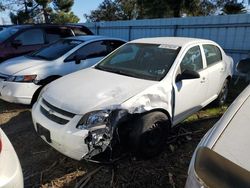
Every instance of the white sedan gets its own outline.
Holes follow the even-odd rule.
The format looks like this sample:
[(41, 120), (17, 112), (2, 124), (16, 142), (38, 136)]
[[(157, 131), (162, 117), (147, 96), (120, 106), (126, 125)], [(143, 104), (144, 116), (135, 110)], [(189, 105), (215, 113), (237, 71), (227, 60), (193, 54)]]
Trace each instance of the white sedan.
[(19, 160), (14, 149), (12, 145), (5, 134), (4, 133), (0, 127), (0, 188), (13, 188), (17, 187), (19, 188), (23, 188), (24, 184), (23, 183), (23, 176), (22, 171)]
[(31, 54), (11, 59), (8, 60), (0, 64), (0, 99), (2, 99), (9, 102), (27, 104), (33, 104), (36, 100), (42, 88), (43, 87), (56, 79), (73, 72), (92, 66), (115, 49), (124, 44), (124, 40), (115, 38), (90, 35), (92, 36), (84, 36), (70, 37), (65, 39), (61, 39)]
[(102, 60), (95, 66), (63, 77), (50, 84), (42, 90), (39, 99), (32, 109), (32, 115), (35, 128), (38, 134), (48, 143), (62, 153), (72, 158), (79, 160), (83, 158), (89, 159), (107, 149), (112, 151), (112, 146), (116, 144), (128, 144), (135, 156), (147, 158), (157, 155), (161, 150), (170, 128), (180, 122), (193, 113), (199, 110), (214, 100), (219, 104), (223, 104), (226, 99), (229, 84), (232, 74), (233, 61), (231, 57), (227, 56), (219, 45), (212, 41), (208, 40), (189, 38), (161, 37), (159, 38), (145, 38), (132, 41), (119, 48)]

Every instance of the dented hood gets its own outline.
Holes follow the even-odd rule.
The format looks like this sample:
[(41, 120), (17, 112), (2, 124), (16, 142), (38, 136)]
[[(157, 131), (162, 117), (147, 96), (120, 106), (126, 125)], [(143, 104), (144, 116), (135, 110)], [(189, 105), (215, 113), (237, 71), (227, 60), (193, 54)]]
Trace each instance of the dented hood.
[(48, 102), (55, 106), (70, 112), (77, 114), (84, 114), (90, 111), (94, 110), (98, 110), (112, 106), (119, 105), (130, 98), (147, 88), (159, 82), (135, 78), (127, 76), (117, 74), (95, 69), (96, 68), (89, 68), (71, 74), (63, 77), (49, 84), (44, 93), (43, 96)]
[(35, 66), (38, 66), (47, 63), (49, 63), (49, 61), (37, 59), (32, 59), (25, 56), (22, 56), (18, 57), (7, 60), (0, 64), (0, 73), (8, 75), (13, 75), (19, 72)]

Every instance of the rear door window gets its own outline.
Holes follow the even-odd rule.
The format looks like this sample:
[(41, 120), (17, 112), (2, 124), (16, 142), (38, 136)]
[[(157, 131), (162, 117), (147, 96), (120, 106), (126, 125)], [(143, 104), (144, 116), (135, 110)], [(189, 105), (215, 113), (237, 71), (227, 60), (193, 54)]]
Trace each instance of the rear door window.
[(15, 39), (16, 40), (20, 40), (22, 44), (22, 45), (26, 46), (24, 45), (35, 45), (44, 44), (44, 35), (43, 30), (39, 29), (29, 29), (31, 30), (27, 30), (19, 34)]
[(55, 28), (51, 27), (53, 28), (47, 28), (45, 29), (46, 37), (46, 41), (47, 43), (51, 43), (61, 38), (63, 38), (73, 36), (73, 35), (72, 31), (68, 28)]
[(220, 50), (217, 46), (208, 44), (204, 45), (203, 46), (203, 47), (206, 59), (207, 65), (208, 66), (218, 62), (222, 60), (222, 55)]
[(45, 29), (46, 37), (46, 42), (51, 43), (61, 38), (60, 32), (59, 28), (47, 28)]

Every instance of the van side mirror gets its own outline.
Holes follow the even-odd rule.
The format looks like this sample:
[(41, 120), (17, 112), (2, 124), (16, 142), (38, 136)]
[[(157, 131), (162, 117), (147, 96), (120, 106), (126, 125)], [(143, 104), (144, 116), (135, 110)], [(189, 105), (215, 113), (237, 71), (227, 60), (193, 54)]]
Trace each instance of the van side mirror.
[(81, 62), (81, 60), (85, 60), (86, 58), (86, 56), (82, 55), (76, 55), (74, 56), (75, 64), (80, 64)]
[(178, 82), (182, 80), (191, 79), (195, 79), (200, 78), (200, 74), (198, 72), (190, 70), (184, 70), (181, 74), (177, 75), (176, 80), (176, 82)]
[(11, 45), (16, 48), (20, 46), (22, 46), (22, 42), (19, 40), (15, 40), (11, 42)]
[(236, 70), (240, 73), (241, 73), (245, 74), (250, 73), (250, 58), (248, 58), (240, 60), (236, 66)]

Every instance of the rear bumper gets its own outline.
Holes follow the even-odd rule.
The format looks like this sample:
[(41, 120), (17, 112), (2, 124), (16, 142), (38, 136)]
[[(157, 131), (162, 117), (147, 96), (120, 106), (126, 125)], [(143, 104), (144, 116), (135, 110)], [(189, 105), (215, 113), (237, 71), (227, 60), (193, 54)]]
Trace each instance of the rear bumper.
[(2, 130), (0, 129), (1, 138), (3, 143), (3, 149), (0, 155), (0, 188), (14, 188), (16, 187), (23, 188), (24, 185), (23, 180), (23, 176), (19, 160), (14, 149), (12, 145), (5, 134), (4, 134)]
[(33, 83), (21, 83), (13, 82), (1, 81), (0, 79), (0, 99), (1, 99), (5, 101), (13, 103), (30, 104), (33, 96), (36, 91), (40, 86)]

